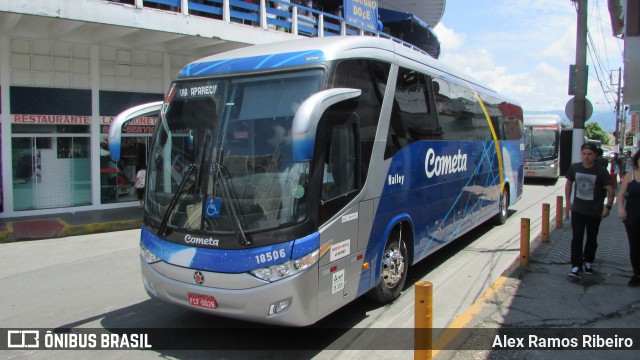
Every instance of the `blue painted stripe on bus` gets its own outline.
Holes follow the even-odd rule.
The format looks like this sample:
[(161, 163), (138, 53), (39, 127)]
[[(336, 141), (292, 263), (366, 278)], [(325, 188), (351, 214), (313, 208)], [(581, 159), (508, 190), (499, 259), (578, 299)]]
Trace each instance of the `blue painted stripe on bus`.
[[(290, 56), (283, 59), (278, 62), (274, 65), (272, 67), (290, 66), (308, 63), (313, 62), (324, 61), (324, 53), (316, 50), (301, 52), (297, 54), (290, 54)], [(302, 57), (306, 61), (300, 61)]]
[[(141, 237), (142, 244), (154, 254), (159, 257), (165, 262), (178, 266), (194, 269), (224, 273), (240, 273), (281, 263), (292, 258), (294, 244), (298, 245), (295, 251), (296, 258), (305, 255), (304, 251), (317, 249), (319, 245), (319, 234), (315, 233), (304, 238), (292, 241), (256, 248), (241, 250), (228, 250), (194, 247), (174, 243), (162, 240), (143, 226)], [(271, 254), (272, 260), (262, 262), (262, 255)], [(281, 249), (285, 251), (285, 258), (272, 259), (279, 254)]]
[(272, 57), (276, 55), (274, 54), (264, 57), (254, 68), (255, 69), (259, 69), (272, 58)]
[(310, 253), (315, 250), (319, 249), (320, 245), (320, 235), (318, 231), (312, 234), (294, 241), (293, 249), (292, 254), (292, 259), (296, 259), (306, 255)]
[(292, 144), (293, 161), (298, 162), (310, 161), (313, 155), (314, 140), (311, 136), (302, 138), (294, 137)]
[(219, 61), (212, 63), (206, 64), (208, 65), (203, 67), (203, 66), (198, 67), (197, 64), (193, 66), (197, 69), (193, 72), (193, 75), (200, 75), (213, 73), (213, 71), (209, 71), (216, 68), (217, 68), (230, 62), (232, 60), (221, 60), (223, 61)]
[[(450, 241), (486, 219), (489, 214), (483, 210), (489, 207), (497, 211), (500, 187), (500, 173), (495, 144), (492, 140), (482, 141), (449, 141), (415, 142), (404, 148), (394, 155), (387, 173), (375, 219), (372, 234), (382, 234), (385, 230), (384, 226), (397, 214), (397, 207), (402, 207), (409, 216), (420, 223), (414, 223), (414, 260), (420, 260), (434, 249)], [(428, 179), (424, 165), (427, 152), (431, 147), (437, 156), (450, 155), (467, 154), (466, 170), (443, 174)], [(523, 161), (519, 148), (520, 141), (500, 141), (504, 154), (510, 154), (503, 159), (506, 179), (518, 179), (518, 172), (522, 172)], [(377, 248), (376, 249), (367, 248), (367, 256), (377, 254)], [(376, 242), (385, 240), (371, 238), (369, 244), (373, 247)], [(377, 270), (372, 269), (372, 274), (377, 274)], [(372, 262), (377, 261), (371, 257)], [(402, 176), (402, 181), (397, 181)]]
[[(451, 208), (446, 213), (442, 220), (442, 224), (447, 224), (456, 206), (460, 201), (464, 194), (465, 189), (481, 183), (477, 181), (480, 176), (479, 171), (482, 167), (476, 166), (473, 172), (455, 199)], [(495, 148), (493, 141), (489, 141), (483, 143), (483, 151), (479, 163), (481, 163), (487, 160), (490, 169), (494, 169)], [(462, 215), (464, 218), (467, 214), (476, 212), (481, 205), (479, 201), (478, 201), (470, 205), (470, 198), (468, 198), (463, 211)], [(496, 178), (495, 171), (491, 171), (484, 181), (484, 190), (496, 185), (499, 178)], [(435, 230), (432, 234), (426, 244), (422, 249), (422, 253), (427, 253), (436, 237), (439, 230)], [(464, 230), (460, 225), (456, 225), (452, 231), (450, 237), (452, 237)], [(491, 157), (487, 155), (493, 150)]]
[(279, 54), (264, 55), (242, 58), (229, 59), (192, 63), (184, 67), (178, 75), (178, 78), (193, 76), (211, 75), (271, 68), (300, 65), (326, 61), (326, 58), (323, 52), (319, 50), (312, 50), (308, 51), (303, 51)]

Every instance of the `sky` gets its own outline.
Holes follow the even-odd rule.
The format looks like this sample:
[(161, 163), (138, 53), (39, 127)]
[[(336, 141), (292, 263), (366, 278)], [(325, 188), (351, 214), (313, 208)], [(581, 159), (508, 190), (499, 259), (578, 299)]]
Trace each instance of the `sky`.
[[(521, 103), (524, 112), (564, 111), (566, 103), (572, 96), (568, 95), (568, 82), (569, 64), (575, 64), (577, 14), (575, 4), (570, 0), (447, 0), (444, 16), (434, 30), (441, 43), (440, 60), (470, 75), (481, 83)], [(588, 42), (587, 62), (589, 70), (587, 97), (593, 105), (594, 111), (610, 112), (612, 119), (616, 119), (614, 112), (617, 86), (611, 85), (611, 69), (617, 85), (617, 71), (622, 66), (623, 42), (612, 35), (607, 0), (588, 0), (588, 26), (593, 44)], [(603, 85), (598, 81), (598, 75)]]

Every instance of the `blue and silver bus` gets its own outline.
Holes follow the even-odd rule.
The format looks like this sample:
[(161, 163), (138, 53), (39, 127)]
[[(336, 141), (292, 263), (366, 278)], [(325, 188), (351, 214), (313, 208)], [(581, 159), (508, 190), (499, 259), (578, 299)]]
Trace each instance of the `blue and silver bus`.
[(382, 304), (394, 301), (404, 288), (408, 267), (487, 220), (505, 223), (509, 206), (520, 199), (523, 187), (524, 147), (522, 108), (518, 104), (418, 52), (385, 38), (352, 36), (310, 39), (253, 46), (214, 55), (185, 65), (162, 102), (142, 105), (119, 115), (111, 125), (109, 138), (112, 157), (118, 158), (122, 125), (136, 117), (159, 111), (148, 162), (143, 224), (140, 245), (144, 288), (152, 298), (217, 315), (257, 322), (298, 326), (310, 325), (365, 293)]
[(557, 180), (560, 175), (561, 135), (561, 131), (569, 129), (572, 127), (570, 123), (559, 116), (555, 114), (542, 114), (538, 115), (524, 115), (525, 151), (525, 177), (530, 178), (542, 178), (546, 179)]

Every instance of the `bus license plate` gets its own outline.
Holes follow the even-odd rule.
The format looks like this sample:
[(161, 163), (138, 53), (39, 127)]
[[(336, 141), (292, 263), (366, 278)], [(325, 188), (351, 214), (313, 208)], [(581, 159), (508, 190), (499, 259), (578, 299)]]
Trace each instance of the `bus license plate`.
[(194, 306), (212, 309), (216, 309), (218, 306), (216, 299), (212, 296), (208, 296), (204, 295), (189, 293), (188, 296), (189, 303)]
[(530, 171), (526, 172), (527, 177), (528, 176), (532, 176), (537, 174), (533, 171)]

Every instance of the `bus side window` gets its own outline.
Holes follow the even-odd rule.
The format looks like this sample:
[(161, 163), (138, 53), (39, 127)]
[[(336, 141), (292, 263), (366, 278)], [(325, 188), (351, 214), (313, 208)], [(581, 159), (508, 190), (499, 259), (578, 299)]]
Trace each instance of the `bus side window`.
[(443, 138), (447, 140), (456, 139), (456, 135), (457, 133), (455, 121), (457, 116), (456, 105), (454, 98), (455, 94), (453, 94), (449, 83), (440, 79), (432, 79), (432, 85), (434, 92), (435, 102), (438, 115), (438, 120), (440, 125)]
[(354, 88), (363, 90), (362, 94), (359, 98), (357, 107), (354, 112), (358, 115), (360, 149), (360, 183), (365, 183), (373, 150), (384, 93), (388, 78), (390, 69), (390, 64), (385, 62), (379, 61), (360, 59), (352, 59), (342, 61), (337, 65), (333, 79), (333, 88)]
[(323, 174), (322, 195), (322, 200), (327, 201), (347, 194), (357, 189), (357, 143), (353, 123), (347, 123), (343, 124), (336, 124), (332, 126), (330, 138), (325, 148), (325, 154)]
[(431, 109), (426, 79), (424, 75), (416, 71), (403, 68), (399, 68), (390, 122), (387, 139), (387, 146), (385, 150), (385, 158), (389, 158), (401, 149), (415, 141), (421, 140), (442, 139), (442, 133), (435, 114)]
[(465, 86), (439, 79), (433, 79), (433, 86), (439, 90), (435, 97), (438, 111), (439, 121), (443, 131), (443, 138), (447, 140), (490, 140), (492, 137), (487, 121), (486, 117), (473, 91)]

